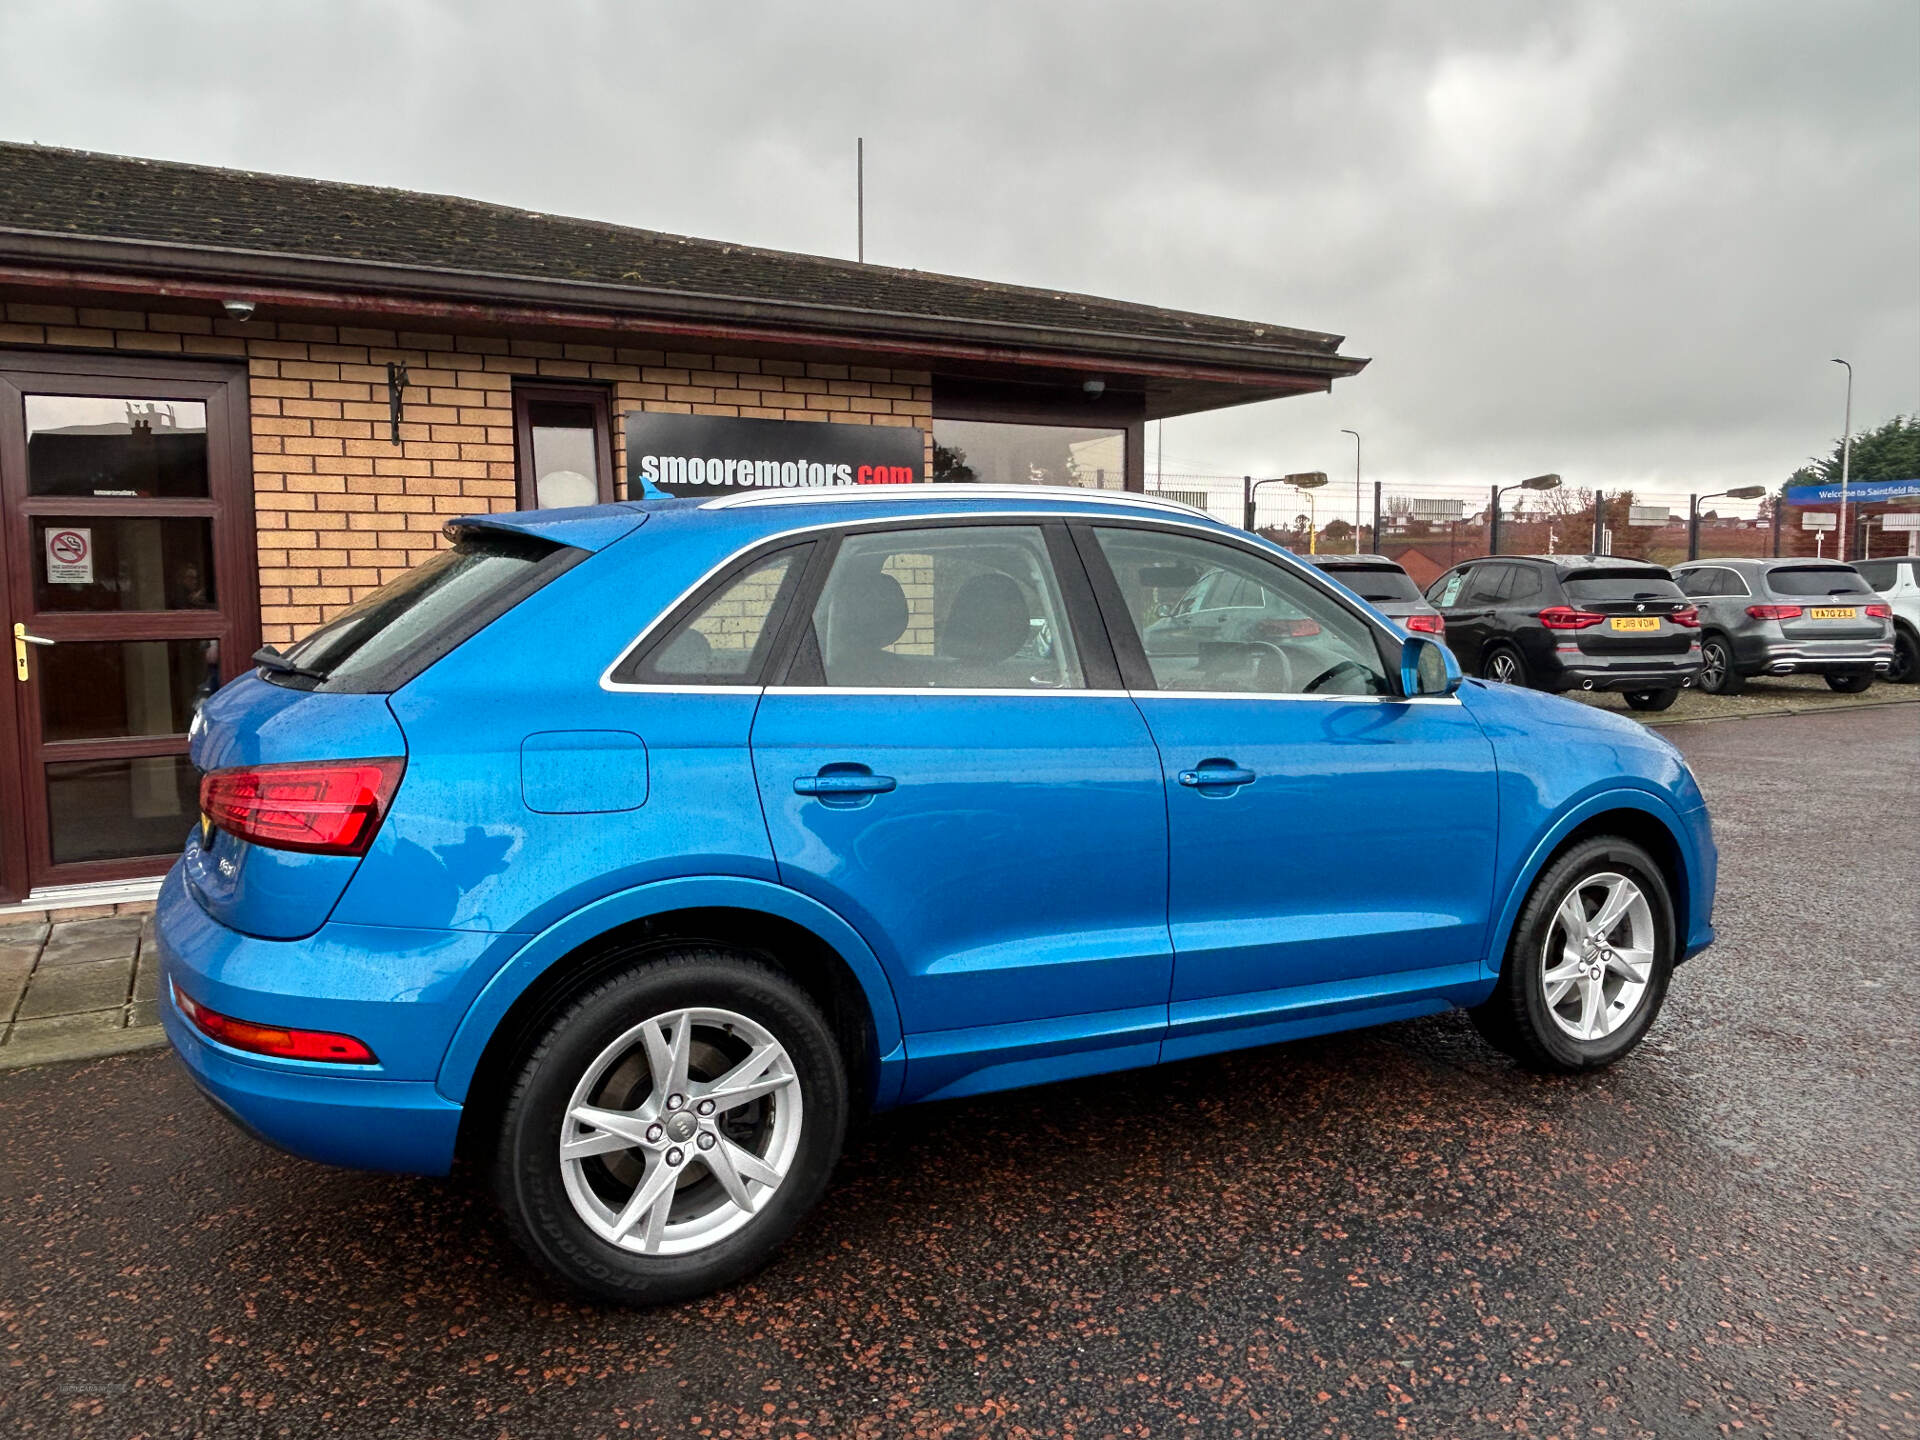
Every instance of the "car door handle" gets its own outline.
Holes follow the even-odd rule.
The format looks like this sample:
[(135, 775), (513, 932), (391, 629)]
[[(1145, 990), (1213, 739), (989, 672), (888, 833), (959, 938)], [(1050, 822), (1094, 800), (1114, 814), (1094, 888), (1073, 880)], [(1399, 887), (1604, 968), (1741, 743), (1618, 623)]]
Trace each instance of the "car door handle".
[(799, 795), (829, 797), (868, 795), (892, 792), (898, 784), (893, 777), (863, 771), (825, 771), (816, 775), (793, 780), (793, 792)]
[(1200, 766), (1179, 772), (1177, 777), (1181, 785), (1206, 791), (1213, 789), (1230, 790), (1253, 782), (1257, 777), (1254, 771), (1225, 762), (1203, 762)]

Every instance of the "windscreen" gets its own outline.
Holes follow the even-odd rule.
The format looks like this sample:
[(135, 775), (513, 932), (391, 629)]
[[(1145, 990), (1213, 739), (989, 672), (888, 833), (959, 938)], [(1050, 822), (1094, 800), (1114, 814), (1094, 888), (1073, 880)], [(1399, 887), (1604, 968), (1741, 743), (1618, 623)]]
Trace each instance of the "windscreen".
[(1813, 597), (1832, 595), (1871, 594), (1871, 588), (1853, 568), (1835, 565), (1779, 568), (1768, 572), (1767, 582), (1773, 593), (1784, 596)]
[(1421, 600), (1420, 591), (1409, 576), (1399, 568), (1387, 566), (1357, 567), (1326, 567), (1326, 572), (1356, 594), (1370, 602), (1407, 602)]
[(266, 670), (269, 679), (333, 690), (369, 691), (396, 687), (543, 584), (583, 553), (533, 536), (507, 531), (475, 529), (462, 532), (454, 545), (376, 590), (297, 642), (283, 657), (295, 671)]
[(1596, 603), (1639, 600), (1666, 600), (1683, 598), (1680, 588), (1665, 573), (1640, 571), (1581, 571), (1568, 576), (1563, 583), (1568, 598), (1575, 603)]

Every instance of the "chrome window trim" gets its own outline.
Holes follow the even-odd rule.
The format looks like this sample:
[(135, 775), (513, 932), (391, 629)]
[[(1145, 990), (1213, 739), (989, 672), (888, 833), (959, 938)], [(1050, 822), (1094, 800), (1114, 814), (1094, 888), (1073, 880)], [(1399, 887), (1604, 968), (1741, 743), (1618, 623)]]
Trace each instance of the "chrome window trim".
[[(615, 681), (612, 674), (672, 616), (710, 581), (754, 551), (822, 532), (917, 527), (933, 520), (1012, 520), (1038, 524), (1056, 518), (1113, 519), (1096, 513), (1035, 510), (978, 510), (962, 508), (928, 515), (887, 515), (813, 523), (756, 536), (710, 567), (656, 614), (601, 672), (598, 688), (609, 693), (735, 693), (767, 690), (798, 691), (804, 687), (666, 685)], [(1016, 690), (1008, 693), (1020, 695), (1041, 694), (1145, 695), (1243, 699), (1388, 700), (1399, 704), (1458, 700), (1453, 696), (1374, 696), (1266, 695), (1232, 692), (1123, 691), (1079, 691)], [(1284, 567), (1288, 558), (1216, 522), (1198, 525), (1177, 515), (1155, 517), (1161, 525), (1231, 544)], [(1308, 584), (1320, 584), (1330, 597), (1397, 644), (1393, 631), (1344, 601), (1323, 574), (1295, 559)], [(924, 687), (862, 691), (839, 687), (824, 687), (824, 693), (959, 694), (963, 691)], [(976, 493), (987, 487), (947, 486), (938, 488)], [(1004, 487), (1008, 493), (1017, 493), (1024, 487)], [(1082, 492), (1068, 491), (1086, 503)], [(1176, 509), (1193, 514), (1189, 506)]]

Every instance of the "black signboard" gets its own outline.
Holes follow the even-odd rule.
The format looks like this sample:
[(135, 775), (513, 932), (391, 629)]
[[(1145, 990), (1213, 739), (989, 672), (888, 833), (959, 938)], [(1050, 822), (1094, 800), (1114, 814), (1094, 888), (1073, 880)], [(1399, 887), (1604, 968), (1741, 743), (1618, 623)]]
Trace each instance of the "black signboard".
[(629, 493), (638, 499), (644, 483), (651, 492), (680, 496), (711, 496), (744, 491), (905, 483), (920, 480), (924, 473), (923, 431), (912, 428), (633, 412), (625, 416)]

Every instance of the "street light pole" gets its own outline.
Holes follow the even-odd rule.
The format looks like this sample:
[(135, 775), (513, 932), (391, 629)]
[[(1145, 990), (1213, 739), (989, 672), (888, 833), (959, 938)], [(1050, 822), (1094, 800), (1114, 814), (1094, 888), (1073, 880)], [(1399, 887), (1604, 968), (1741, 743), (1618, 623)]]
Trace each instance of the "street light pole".
[[(1742, 486), (1725, 491), (1690, 495), (1688, 527), (1688, 561), (1698, 560), (1699, 545), (1700, 505), (1703, 500), (1726, 497), (1741, 499), (1759, 499), (1766, 494), (1764, 486)], [(1778, 527), (1776, 522), (1776, 539)]]
[[(1361, 554), (1360, 531), (1362, 512), (1361, 445), (1361, 434), (1356, 430), (1342, 427), (1341, 432), (1353, 436), (1355, 443), (1355, 491), (1354, 554)], [(1375, 549), (1379, 548), (1377, 533), (1375, 539)]]
[(1851, 396), (1853, 373), (1850, 362), (1835, 357), (1832, 362), (1843, 366), (1847, 371), (1840, 502), (1838, 521), (1838, 561), (1845, 564), (1847, 556), (1848, 521), (1847, 508), (1850, 462)]
[(1496, 484), (1490, 487), (1489, 554), (1499, 554), (1500, 502), (1503, 495), (1515, 490), (1545, 491), (1559, 488), (1563, 482), (1556, 472), (1533, 477), (1513, 485), (1502, 487)]

